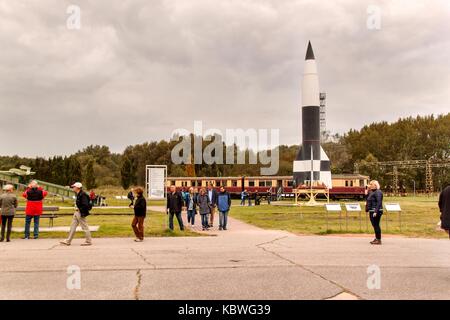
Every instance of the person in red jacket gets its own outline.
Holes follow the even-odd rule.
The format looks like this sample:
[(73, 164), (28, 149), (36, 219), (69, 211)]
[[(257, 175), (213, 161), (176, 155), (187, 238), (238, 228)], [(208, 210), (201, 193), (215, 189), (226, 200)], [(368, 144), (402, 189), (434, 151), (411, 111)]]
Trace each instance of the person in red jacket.
[(48, 193), (40, 187), (36, 181), (32, 181), (29, 185), (25, 192), (23, 193), (23, 197), (27, 199), (25, 214), (26, 214), (25, 220), (25, 224), (24, 239), (30, 239), (30, 230), (31, 220), (34, 220), (34, 239), (37, 239), (39, 235), (39, 221), (43, 211), (43, 201)]

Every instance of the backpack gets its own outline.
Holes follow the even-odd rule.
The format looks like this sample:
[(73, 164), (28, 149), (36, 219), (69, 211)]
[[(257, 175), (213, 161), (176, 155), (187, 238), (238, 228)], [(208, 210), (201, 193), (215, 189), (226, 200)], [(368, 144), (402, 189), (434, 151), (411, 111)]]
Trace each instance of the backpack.
[(89, 203), (88, 206), (88, 210), (91, 211), (93, 207), (93, 200), (91, 200), (90, 196), (85, 191), (84, 194), (89, 200), (88, 203)]

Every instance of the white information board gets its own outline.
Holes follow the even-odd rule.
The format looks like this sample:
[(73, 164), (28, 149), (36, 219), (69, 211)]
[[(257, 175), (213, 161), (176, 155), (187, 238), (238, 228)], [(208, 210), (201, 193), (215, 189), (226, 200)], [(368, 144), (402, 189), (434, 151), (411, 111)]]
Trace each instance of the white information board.
[(351, 212), (362, 212), (360, 203), (347, 203), (349, 204), (345, 204), (346, 210), (346, 211)]
[(398, 203), (386, 203), (385, 205), (386, 211), (391, 212), (400, 212), (401, 210), (400, 204)]
[(155, 200), (162, 199), (166, 199), (166, 190), (167, 170), (167, 166), (157, 165), (146, 165), (146, 188), (148, 199)]
[(342, 210), (341, 206), (339, 205), (341, 204), (325, 204), (326, 209), (327, 211), (331, 211), (338, 212)]

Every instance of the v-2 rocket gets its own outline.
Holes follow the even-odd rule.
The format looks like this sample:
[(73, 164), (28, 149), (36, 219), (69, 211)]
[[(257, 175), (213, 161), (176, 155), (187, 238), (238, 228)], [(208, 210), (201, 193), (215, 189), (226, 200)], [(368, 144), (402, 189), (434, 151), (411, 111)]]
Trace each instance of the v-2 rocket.
[(330, 161), (320, 144), (320, 97), (319, 84), (316, 61), (312, 47), (309, 41), (306, 54), (303, 77), (302, 86), (302, 144), (293, 165), (293, 176), (294, 182), (297, 187), (311, 183), (314, 185), (325, 185), (329, 190), (332, 186), (330, 166)]

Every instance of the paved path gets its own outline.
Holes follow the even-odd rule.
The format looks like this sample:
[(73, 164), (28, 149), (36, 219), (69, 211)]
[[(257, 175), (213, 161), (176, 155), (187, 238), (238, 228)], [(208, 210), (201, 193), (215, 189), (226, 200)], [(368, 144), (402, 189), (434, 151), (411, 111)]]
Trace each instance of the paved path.
[[(219, 299), (390, 299), (450, 299), (450, 240), (388, 238), (383, 246), (372, 246), (368, 245), (369, 237), (297, 236), (286, 232), (262, 230), (230, 218), (230, 230), (223, 232), (215, 231), (209, 232), (214, 236), (183, 238), (148, 238), (142, 243), (136, 243), (129, 239), (95, 239), (93, 247), (80, 247), (81, 239), (74, 241), (71, 247), (59, 246), (57, 240), (48, 239), (32, 240), (15, 240), (10, 243), (0, 243), (0, 299)], [(72, 265), (79, 266), (81, 270), (81, 290), (67, 290), (67, 268)], [(367, 267), (376, 264), (381, 270), (381, 288), (370, 290), (367, 286)]]

